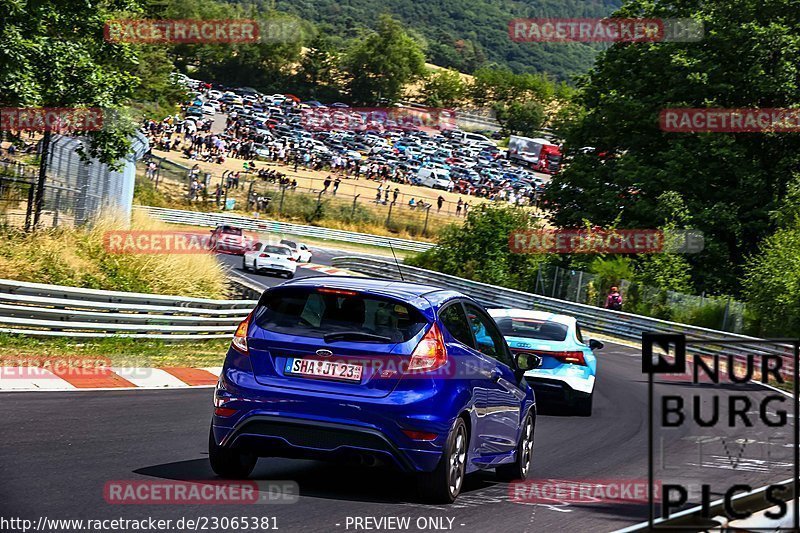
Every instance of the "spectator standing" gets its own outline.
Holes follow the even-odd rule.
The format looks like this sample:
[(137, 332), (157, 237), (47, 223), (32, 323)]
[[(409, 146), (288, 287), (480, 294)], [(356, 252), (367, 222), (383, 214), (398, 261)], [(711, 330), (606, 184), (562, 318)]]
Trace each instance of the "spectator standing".
[(621, 295), (618, 289), (619, 288), (615, 286), (611, 287), (610, 291), (606, 299), (605, 308), (607, 309), (621, 311), (623, 304), (623, 300)]

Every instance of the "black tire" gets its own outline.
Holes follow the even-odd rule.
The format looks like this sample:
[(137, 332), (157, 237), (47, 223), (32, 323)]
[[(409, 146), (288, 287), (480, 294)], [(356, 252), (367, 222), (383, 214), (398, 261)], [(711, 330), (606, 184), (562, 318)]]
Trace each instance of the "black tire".
[(242, 266), (242, 270), (245, 272), (249, 271), (248, 270), (247, 263), (246, 264), (246, 260), (243, 256)]
[(456, 421), (448, 436), (445, 446), (445, 450), (439, 463), (433, 472), (420, 474), (418, 478), (420, 494), (424, 500), (429, 503), (448, 504), (454, 502), (462, 490), (466, 467), (466, 459), (469, 442), (469, 438), (466, 425), (460, 416)]
[(496, 474), (499, 479), (504, 481), (525, 480), (530, 473), (533, 453), (534, 435), (535, 424), (532, 416), (529, 412), (522, 426), (522, 430), (516, 453), (516, 458), (514, 463), (501, 465), (496, 468)]
[(212, 431), (209, 432), (209, 458), (212, 470), (220, 477), (226, 479), (246, 479), (255, 467), (257, 460), (257, 456), (250, 454), (246, 454), (234, 449), (230, 449), (222, 447), (216, 444)]
[(575, 401), (573, 409), (575, 413), (579, 416), (589, 417), (592, 415), (593, 405), (593, 393), (587, 397), (581, 398)]
[(255, 259), (254, 258), (253, 265), (253, 271), (255, 274), (259, 274), (260, 273), (258, 269), (257, 268), (257, 263)]
[(293, 279), (295, 275), (294, 273), (287, 273), (286, 276), (287, 279)]

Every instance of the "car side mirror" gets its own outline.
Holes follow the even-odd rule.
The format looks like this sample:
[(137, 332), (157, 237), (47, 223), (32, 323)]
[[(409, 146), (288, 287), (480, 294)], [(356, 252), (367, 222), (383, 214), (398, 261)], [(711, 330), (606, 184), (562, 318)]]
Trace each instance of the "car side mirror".
[(604, 347), (604, 343), (600, 341), (594, 339), (590, 339), (588, 344), (591, 350), (598, 350), (603, 348)]
[(523, 371), (527, 371), (535, 369), (540, 367), (542, 363), (541, 357), (535, 354), (522, 352), (516, 355), (516, 365), (518, 370)]

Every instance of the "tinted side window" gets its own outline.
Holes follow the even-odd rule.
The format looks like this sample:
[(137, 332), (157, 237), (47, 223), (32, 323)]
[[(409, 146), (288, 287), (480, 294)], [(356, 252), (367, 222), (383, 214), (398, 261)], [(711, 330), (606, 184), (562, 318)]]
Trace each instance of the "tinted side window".
[(576, 326), (576, 334), (577, 340), (581, 343), (585, 344), (585, 342), (583, 338), (580, 326), (577, 323)]
[(475, 338), (476, 348), (484, 354), (506, 365), (510, 368), (513, 368), (512, 359), (505, 346), (505, 341), (493, 321), (476, 307), (471, 304), (465, 304), (468, 320)]
[(439, 313), (440, 318), (442, 323), (447, 330), (453, 337), (467, 346), (474, 347), (473, 339), (470, 327), (467, 321), (466, 316), (460, 303), (456, 303), (447, 307)]

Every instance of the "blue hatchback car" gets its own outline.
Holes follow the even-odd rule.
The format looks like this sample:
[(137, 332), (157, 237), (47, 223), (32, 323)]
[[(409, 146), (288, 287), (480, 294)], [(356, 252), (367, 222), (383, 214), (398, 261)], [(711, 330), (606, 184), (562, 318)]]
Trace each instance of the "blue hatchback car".
[(251, 473), (259, 457), (286, 457), (344, 461), (365, 465), (386, 464), (417, 475), (426, 501), (450, 503), (460, 494), (465, 474), (482, 469), (494, 469), (501, 479), (526, 479), (531, 467), (536, 410), (533, 392), (523, 375), (541, 363), (540, 357), (526, 352), (514, 357), (493, 319), (480, 305), (458, 292), (409, 283), (348, 277), (318, 277), (294, 280), (265, 291), (255, 309), (237, 329), (215, 392), (214, 412), (209, 440), (210, 465), (223, 478), (244, 478)]

